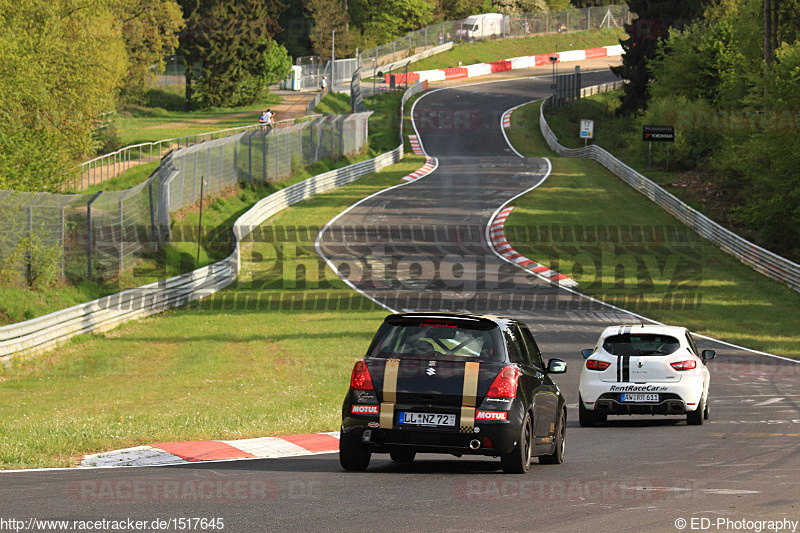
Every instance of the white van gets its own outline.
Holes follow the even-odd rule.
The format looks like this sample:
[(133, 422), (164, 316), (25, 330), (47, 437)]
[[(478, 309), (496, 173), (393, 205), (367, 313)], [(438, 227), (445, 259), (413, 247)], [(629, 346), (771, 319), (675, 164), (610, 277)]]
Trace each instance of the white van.
[(461, 28), (457, 30), (456, 35), (458, 40), (474, 41), (492, 37), (501, 37), (505, 35), (508, 24), (508, 18), (499, 13), (489, 13), (487, 14), (473, 15), (466, 18), (461, 24)]

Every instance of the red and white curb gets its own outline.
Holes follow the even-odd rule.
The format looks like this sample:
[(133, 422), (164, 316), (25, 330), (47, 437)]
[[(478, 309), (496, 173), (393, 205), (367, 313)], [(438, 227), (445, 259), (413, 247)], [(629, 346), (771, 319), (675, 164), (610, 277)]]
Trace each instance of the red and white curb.
[(406, 181), (414, 181), (423, 177), (429, 174), (438, 168), (438, 159), (426, 156), (426, 163), (421, 167), (417, 170), (401, 178), (401, 180)]
[(533, 273), (538, 276), (568, 287), (577, 287), (578, 283), (572, 279), (565, 275), (555, 271), (544, 265), (540, 264), (521, 255), (513, 248), (507, 240), (504, 229), (505, 222), (514, 207), (508, 206), (498, 212), (497, 216), (490, 223), (490, 227), (489, 234), (492, 245), (498, 253), (510, 262), (518, 265), (528, 271)]
[(339, 432), (334, 432), (233, 440), (192, 441), (163, 443), (117, 450), (85, 456), (81, 462), (81, 467), (146, 466), (155, 466), (195, 462), (258, 458), (276, 458), (337, 452), (339, 444)]
[[(597, 48), (567, 51), (554, 54), (542, 54), (530, 56), (524, 56), (486, 63), (480, 63), (466, 66), (411, 72), (407, 74), (399, 73), (392, 74), (395, 78), (395, 83), (414, 83), (422, 81), (442, 81), (454, 79), (482, 76), (504, 71), (522, 69), (545, 65), (550, 65), (550, 57), (554, 55), (558, 58), (556, 63), (570, 62), (596, 58), (619, 56), (623, 54), (622, 45), (612, 45)], [(389, 74), (386, 74), (386, 83), (389, 84)]]
[(417, 135), (409, 135), (409, 140), (412, 150), (415, 155), (425, 155), (422, 149), (420, 141)]
[(522, 104), (515, 106), (507, 110), (503, 113), (501, 123), (502, 123), (502, 127), (506, 129), (510, 128), (511, 122), (511, 116), (513, 111), (532, 102), (527, 102)]

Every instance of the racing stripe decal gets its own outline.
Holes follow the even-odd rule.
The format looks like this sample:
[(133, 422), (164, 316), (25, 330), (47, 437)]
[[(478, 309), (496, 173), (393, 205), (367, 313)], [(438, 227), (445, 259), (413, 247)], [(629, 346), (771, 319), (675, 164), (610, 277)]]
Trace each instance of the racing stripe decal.
[(397, 382), (400, 359), (388, 359), (385, 365), (384, 372), (384, 379), (382, 395), (383, 401), (380, 408), (379, 425), (382, 428), (387, 428), (391, 429), (393, 426), (394, 405), (396, 401), (397, 393)]
[(616, 371), (617, 382), (621, 382), (622, 380), (622, 360), (621, 362), (622, 357), (621, 356), (617, 356), (617, 360)]
[(479, 369), (480, 363), (476, 362), (467, 362), (465, 365), (464, 380), (462, 396), (462, 405), (472, 407), (476, 406)]
[(465, 362), (464, 379), (462, 394), (462, 404), (460, 416), (460, 431), (463, 433), (472, 433), (474, 429), (477, 394), (477, 389), (480, 363), (476, 362)]
[(624, 356), (622, 359), (623, 363), (622, 364), (622, 382), (630, 382), (630, 356)]

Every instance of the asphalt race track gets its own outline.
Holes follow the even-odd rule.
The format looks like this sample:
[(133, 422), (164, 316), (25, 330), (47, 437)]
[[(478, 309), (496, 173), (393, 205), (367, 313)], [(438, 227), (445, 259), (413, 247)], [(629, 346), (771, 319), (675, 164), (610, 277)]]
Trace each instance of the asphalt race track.
[[(711, 419), (701, 426), (686, 426), (684, 417), (612, 417), (606, 426), (589, 429), (577, 425), (577, 390), (582, 348), (591, 347), (606, 324), (637, 323), (636, 317), (591, 301), (525, 273), (501, 259), (487, 246), (485, 228), (495, 210), (509, 199), (541, 182), (550, 167), (546, 159), (520, 159), (508, 146), (500, 129), (500, 116), (507, 108), (547, 95), (549, 78), (502, 81), (434, 91), (417, 101), (413, 116), (427, 153), (439, 159), (438, 169), (427, 177), (368, 198), (338, 218), (321, 238), (320, 249), (357, 288), (392, 310), (465, 310), (511, 315), (529, 324), (546, 356), (567, 360), (569, 373), (555, 378), (569, 402), (566, 461), (562, 466), (534, 465), (526, 476), (504, 475), (496, 459), (422, 455), (411, 465), (393, 464), (386, 456), (374, 456), (367, 473), (343, 473), (336, 454), (149, 468), (67, 470), (0, 474), (0, 517), (76, 520), (223, 518), (226, 531), (344, 530), (451, 531), (675, 531), (684, 530), (729, 531), (756, 530), (741, 521), (800, 520), (800, 386), (800, 370), (795, 363), (701, 340), (698, 347), (718, 350), (711, 367)], [(610, 81), (610, 73), (583, 73), (584, 86)]]

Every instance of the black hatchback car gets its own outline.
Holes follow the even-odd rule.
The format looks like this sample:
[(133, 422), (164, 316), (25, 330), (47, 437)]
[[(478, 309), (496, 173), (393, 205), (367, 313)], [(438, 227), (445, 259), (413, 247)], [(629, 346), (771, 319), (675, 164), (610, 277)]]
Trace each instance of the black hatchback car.
[(372, 453), (387, 453), (396, 462), (412, 462), (417, 453), (471, 454), (500, 457), (503, 470), (509, 473), (527, 473), (533, 456), (538, 456), (540, 463), (561, 464), (565, 449), (566, 409), (564, 397), (548, 375), (566, 372), (566, 362), (551, 358), (546, 365), (530, 331), (523, 323), (509, 318), (449, 313), (407, 313), (388, 316), (379, 329), (364, 358), (355, 363), (349, 390), (344, 400), (340, 441), (340, 463), (347, 470), (366, 470)]

